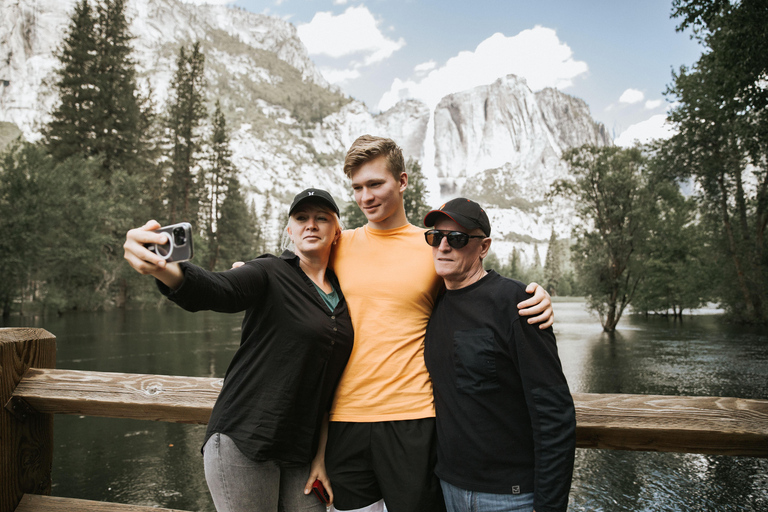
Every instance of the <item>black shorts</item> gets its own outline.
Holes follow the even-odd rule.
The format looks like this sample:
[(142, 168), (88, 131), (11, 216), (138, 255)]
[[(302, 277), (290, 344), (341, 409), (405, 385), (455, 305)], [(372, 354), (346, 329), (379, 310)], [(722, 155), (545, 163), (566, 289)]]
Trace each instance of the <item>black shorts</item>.
[(330, 422), (325, 461), (334, 494), (334, 505), (340, 510), (352, 510), (367, 506), (383, 498), (388, 512), (443, 512), (445, 507), (439, 481), (434, 473), (436, 461), (436, 435), (434, 417), (424, 419), (364, 423), (350, 422)]

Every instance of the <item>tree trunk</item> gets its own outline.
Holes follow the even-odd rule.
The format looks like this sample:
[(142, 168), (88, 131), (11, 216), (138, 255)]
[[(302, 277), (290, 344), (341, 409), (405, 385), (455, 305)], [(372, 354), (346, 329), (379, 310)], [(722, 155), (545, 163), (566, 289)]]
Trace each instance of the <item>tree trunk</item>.
[(615, 331), (616, 326), (618, 322), (616, 307), (616, 303), (612, 301), (609, 305), (607, 314), (603, 323), (603, 328), (604, 332), (611, 333)]
[(747, 284), (746, 279), (733, 231), (728, 211), (728, 199), (727, 188), (725, 184), (724, 172), (721, 171), (717, 179), (720, 190), (720, 204), (722, 220), (728, 239), (728, 248), (736, 270), (739, 289), (741, 290), (745, 303), (746, 314), (747, 318), (755, 318), (756, 314), (755, 307), (752, 300), (752, 295)]

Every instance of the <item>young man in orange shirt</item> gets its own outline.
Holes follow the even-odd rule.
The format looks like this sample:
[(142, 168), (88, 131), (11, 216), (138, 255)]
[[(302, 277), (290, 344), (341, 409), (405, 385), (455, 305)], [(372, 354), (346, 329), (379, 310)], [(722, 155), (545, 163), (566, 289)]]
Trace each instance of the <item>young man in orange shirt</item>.
[[(431, 382), (423, 358), (424, 338), (428, 321), (438, 293), (444, 283), (435, 272), (431, 250), (424, 242), (424, 229), (411, 225), (406, 218), (403, 197), (408, 181), (401, 149), (390, 139), (365, 135), (352, 144), (345, 159), (344, 172), (351, 181), (355, 199), (369, 222), (363, 227), (343, 232), (332, 258), (332, 265), (348, 303), (355, 333), (354, 347), (346, 369), (339, 383), (331, 411), (326, 457), (326, 467), (333, 487), (335, 508), (340, 511), (375, 510), (371, 506), (383, 499), (389, 512), (428, 512), (445, 510), (440, 485), (434, 473), (436, 459), (435, 415)], [(531, 284), (526, 291), (537, 293), (519, 305), (521, 316), (531, 316), (529, 323), (541, 323), (541, 329), (553, 325), (552, 310), (548, 295), (541, 287)]]

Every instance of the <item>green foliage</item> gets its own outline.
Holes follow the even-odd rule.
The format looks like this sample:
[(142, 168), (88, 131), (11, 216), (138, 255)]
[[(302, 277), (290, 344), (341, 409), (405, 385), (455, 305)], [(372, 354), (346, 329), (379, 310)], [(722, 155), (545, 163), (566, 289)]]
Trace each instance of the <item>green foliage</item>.
[(94, 309), (103, 305), (110, 297), (110, 287), (117, 279), (113, 237), (103, 229), (104, 212), (109, 210), (110, 198), (108, 188), (94, 177), (102, 168), (99, 162), (75, 156), (51, 168), (50, 174), (40, 176), (44, 188), (41, 193), (45, 203), (46, 219), (40, 234), (47, 244), (41, 255), (42, 264), (41, 275), (46, 307), (60, 311), (71, 309)]
[(768, 323), (768, 267), (765, 237), (768, 213), (768, 89), (764, 86), (768, 66), (768, 4), (760, 0), (729, 2), (721, 0), (674, 0), (673, 15), (681, 19), (679, 30), (691, 28), (706, 50), (692, 68), (681, 67), (667, 93), (677, 100), (669, 118), (678, 128), (678, 133), (663, 145), (661, 156), (669, 173), (679, 179), (693, 178), (700, 189), (701, 216), (713, 230), (712, 252), (722, 266), (715, 278), (720, 280), (721, 298), (734, 316), (740, 320), (755, 323)]
[(514, 277), (521, 274), (522, 266), (521, 267), (520, 257), (517, 249), (513, 248), (513, 249), (508, 259), (507, 269), (508, 277)]
[(231, 267), (232, 263), (236, 261), (247, 261), (258, 256), (261, 252), (260, 230), (254, 203), (248, 205), (241, 193), (237, 179), (233, 177), (228, 184), (228, 192), (222, 204), (221, 213), (222, 219), (216, 234), (216, 240), (219, 252), (219, 257), (214, 270), (225, 270)]
[(59, 164), (38, 145), (26, 143), (12, 145), (3, 155), (0, 171), (0, 226), (4, 235), (0, 241), (0, 270), (5, 276), (0, 288), (0, 301), (4, 314), (8, 314), (14, 301), (23, 303), (25, 298), (42, 300), (43, 304), (58, 311), (69, 309), (91, 309), (102, 304), (109, 296), (108, 253), (111, 249), (111, 239), (103, 228), (103, 215), (110, 202), (106, 187), (94, 178), (101, 169), (101, 162), (74, 156)]
[(489, 252), (489, 253), (483, 261), (483, 266), (485, 270), (489, 270), (493, 269), (498, 273), (506, 276), (507, 274), (501, 272), (506, 269), (504, 269), (497, 255), (493, 252)]
[(492, 205), (501, 208), (516, 208), (523, 212), (535, 212), (536, 208), (544, 204), (544, 200), (532, 201), (530, 197), (519, 196), (519, 187), (514, 185), (512, 177), (518, 173), (519, 169), (511, 166), (504, 167), (482, 171), (468, 178), (462, 187), (463, 196), (472, 198), (480, 203), (488, 206)]
[(39, 196), (38, 181), (31, 173), (36, 170), (41, 172), (46, 166), (51, 167), (43, 152), (36, 147), (18, 142), (9, 146), (4, 152), (0, 161), (0, 230), (3, 234), (0, 238), (0, 273), (4, 277), (0, 282), (0, 308), (4, 317), (10, 314), (15, 301), (23, 302), (24, 295), (35, 271), (35, 248), (40, 245), (39, 236), (43, 221), (41, 217), (43, 213), (36, 200)]
[(157, 112), (156, 106), (152, 99), (153, 91), (150, 87), (146, 97), (140, 96), (140, 107), (142, 112), (141, 121), (139, 128), (144, 137), (143, 150), (138, 156), (140, 162), (141, 170), (138, 174), (141, 181), (140, 187), (142, 192), (136, 204), (137, 214), (134, 220), (141, 224), (148, 219), (164, 219), (167, 215), (166, 198), (164, 192), (166, 191), (165, 170), (163, 159), (163, 138), (161, 117)]
[(493, 269), (501, 275), (510, 278), (518, 280), (527, 284), (533, 282), (541, 282), (542, 276), (542, 270), (540, 264), (533, 263), (527, 266), (522, 263), (520, 253), (514, 247), (506, 262), (502, 262), (495, 253), (490, 252), (483, 262), (485, 270)]
[(97, 4), (97, 47), (98, 51), (93, 78), (98, 94), (94, 104), (97, 115), (94, 122), (96, 136), (92, 143), (93, 153), (101, 158), (102, 178), (109, 182), (114, 172), (123, 171), (134, 175), (139, 169), (137, 155), (141, 152), (142, 136), (140, 130), (142, 113), (140, 109), (136, 81), (135, 63), (131, 57), (132, 49), (130, 42), (132, 38), (128, 31), (128, 22), (125, 16), (126, 0), (104, 0)]
[(598, 313), (605, 332), (613, 332), (625, 309), (630, 303), (643, 276), (642, 254), (645, 249), (657, 194), (655, 178), (644, 172), (646, 160), (638, 148), (626, 149), (586, 145), (566, 152), (563, 157), (570, 169), (573, 179), (557, 181), (553, 186), (555, 193), (571, 196), (577, 200), (577, 214), (582, 223), (574, 232), (576, 240), (572, 255), (577, 274), (586, 288), (588, 306)]
[(4, 151), (8, 146), (19, 138), (22, 134), (18, 127), (12, 122), (0, 121), (0, 151)]
[(255, 258), (259, 237), (255, 206), (247, 204), (241, 192), (237, 170), (231, 160), (230, 142), (225, 117), (217, 100), (213, 120), (213, 133), (209, 144), (210, 153), (206, 178), (206, 195), (203, 201), (204, 208), (203, 223), (206, 240), (205, 250), (200, 251), (202, 264), (211, 270), (224, 270), (230, 267), (232, 262)]
[[(252, 121), (254, 117), (262, 116), (256, 100), (261, 99), (272, 105), (282, 106), (298, 121), (304, 125), (317, 123), (327, 116), (338, 111), (352, 100), (337, 91), (326, 89), (304, 79), (300, 71), (279, 58), (276, 53), (251, 47), (223, 31), (214, 31), (209, 34), (211, 38), (211, 44), (234, 55), (239, 53), (246, 54), (256, 67), (266, 70), (270, 76), (277, 78), (273, 82), (252, 78), (246, 74), (239, 77), (236, 84), (225, 82), (212, 84), (220, 95), (225, 95), (234, 85), (242, 96), (250, 98), (252, 104), (243, 106)], [(213, 68), (214, 74), (224, 77), (227, 73), (219, 73), (219, 69)]]
[(131, 58), (130, 36), (125, 15), (125, 0), (104, 0), (96, 3), (95, 10), (87, 0), (82, 0), (76, 5), (71, 24), (58, 55), (61, 64), (54, 87), (59, 96), (59, 103), (52, 113), (52, 120), (44, 134), (49, 150), (59, 163), (74, 155), (98, 158), (101, 168), (97, 177), (108, 182), (114, 173), (121, 171), (133, 174), (141, 167), (137, 160), (143, 140), (140, 125), (142, 121), (136, 84), (135, 62)]
[(59, 96), (59, 104), (52, 114), (52, 120), (43, 132), (48, 149), (59, 162), (75, 154), (86, 156), (94, 153), (91, 143), (96, 137), (96, 126), (98, 91), (93, 80), (98, 63), (97, 59), (100, 53), (96, 32), (96, 16), (88, 0), (80, 0), (75, 6), (70, 24), (57, 56), (61, 64), (54, 87)]
[(202, 131), (203, 120), (206, 116), (204, 67), (205, 59), (200, 48), (200, 42), (195, 42), (189, 52), (182, 46), (177, 59), (177, 68), (171, 86), (171, 97), (169, 102), (167, 122), (172, 150), (171, 172), (167, 194), (169, 206), (169, 219), (171, 223), (187, 221), (197, 228), (200, 214), (200, 203), (203, 193), (203, 178), (200, 174), (199, 164), (203, 142)]
[(355, 201), (350, 201), (342, 211), (342, 220), (346, 229), (354, 229), (362, 226), (367, 223), (367, 219), (364, 214)]
[(414, 159), (410, 158), (406, 163), (406, 172), (408, 176), (408, 185), (405, 190), (403, 199), (406, 216), (409, 222), (416, 226), (423, 227), (423, 220), (425, 215), (431, 208), (425, 201), (424, 197), (427, 191), (426, 181), (422, 172), (420, 163)]
[(653, 227), (644, 259), (645, 276), (638, 289), (632, 305), (634, 310), (667, 314), (670, 310), (674, 316), (681, 317), (684, 309), (694, 309), (700, 307), (711, 298), (712, 286), (709, 251), (703, 227), (696, 219), (697, 206), (694, 200), (684, 198), (676, 187), (668, 186), (660, 195), (657, 206), (659, 215)]
[(562, 278), (563, 268), (563, 250), (561, 242), (557, 238), (554, 228), (550, 236), (544, 269), (544, 286), (551, 296), (556, 296), (560, 293), (559, 286)]
[[(203, 265), (212, 271), (215, 267), (219, 256), (219, 243), (217, 239), (217, 230), (220, 226), (222, 219), (222, 204), (228, 193), (228, 188), (236, 174), (236, 170), (231, 160), (231, 151), (229, 145), (229, 137), (226, 127), (226, 121), (219, 102), (217, 100), (213, 117), (213, 133), (209, 144), (210, 152), (205, 182), (206, 194), (201, 201), (202, 210), (201, 215), (203, 229), (207, 236), (209, 244), (207, 253), (202, 256)], [(234, 180), (235, 186), (239, 189), (239, 184)]]
[[(145, 172), (153, 169), (150, 138), (153, 133), (150, 107), (147, 100), (141, 98), (137, 90), (135, 63), (131, 57), (130, 35), (125, 14), (125, 0), (102, 0), (94, 2), (95, 8), (86, 0), (82, 0), (76, 5), (69, 28), (58, 54), (61, 63), (54, 85), (59, 101), (52, 113), (52, 122), (43, 130), (45, 145), (59, 171), (72, 174), (70, 180), (83, 180), (82, 189), (74, 188), (77, 195), (69, 200), (75, 203), (84, 198), (90, 201), (100, 196), (96, 233), (103, 238), (101, 247), (96, 249), (105, 260), (98, 272), (92, 272), (99, 280), (96, 290), (100, 298), (92, 302), (110, 303), (116, 290), (115, 304), (122, 305), (133, 276), (127, 276), (122, 263), (122, 240), (128, 228), (137, 225), (147, 183)], [(82, 301), (71, 298), (72, 290), (80, 287), (78, 279), (61, 280), (55, 277), (48, 281), (51, 290), (60, 292), (62, 299), (57, 301), (57, 308), (80, 306)], [(71, 163), (78, 160), (97, 170), (86, 177)], [(63, 181), (57, 194), (62, 194), (71, 183)], [(55, 293), (49, 290), (48, 299)], [(83, 269), (92, 270), (84, 263)], [(83, 210), (94, 212), (90, 207)]]

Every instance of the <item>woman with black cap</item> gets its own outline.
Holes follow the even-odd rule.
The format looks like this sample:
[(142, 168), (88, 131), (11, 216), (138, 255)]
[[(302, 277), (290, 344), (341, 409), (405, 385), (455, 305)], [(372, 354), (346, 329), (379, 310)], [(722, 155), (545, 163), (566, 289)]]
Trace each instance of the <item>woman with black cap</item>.
[(267, 254), (225, 272), (210, 272), (187, 262), (171, 263), (146, 248), (146, 244), (165, 244), (167, 238), (154, 231), (161, 226), (154, 221), (128, 232), (124, 246), (126, 261), (140, 273), (154, 276), (162, 293), (188, 311), (211, 310), (229, 313), (245, 311), (240, 345), (230, 364), (208, 425), (203, 448), (206, 479), (218, 512), (298, 510), (325, 511), (325, 505), (309, 491), (316, 479), (323, 483), (332, 502), (332, 491), (324, 467), (325, 438), (327, 433), (327, 415), (335, 388), (351, 352), (353, 340), (352, 326), (345, 301), (335, 276), (328, 266), (331, 248), (340, 235), (339, 210), (331, 195), (324, 190), (308, 189), (296, 195), (290, 208), (286, 233), (294, 250), (287, 250), (279, 257)]

